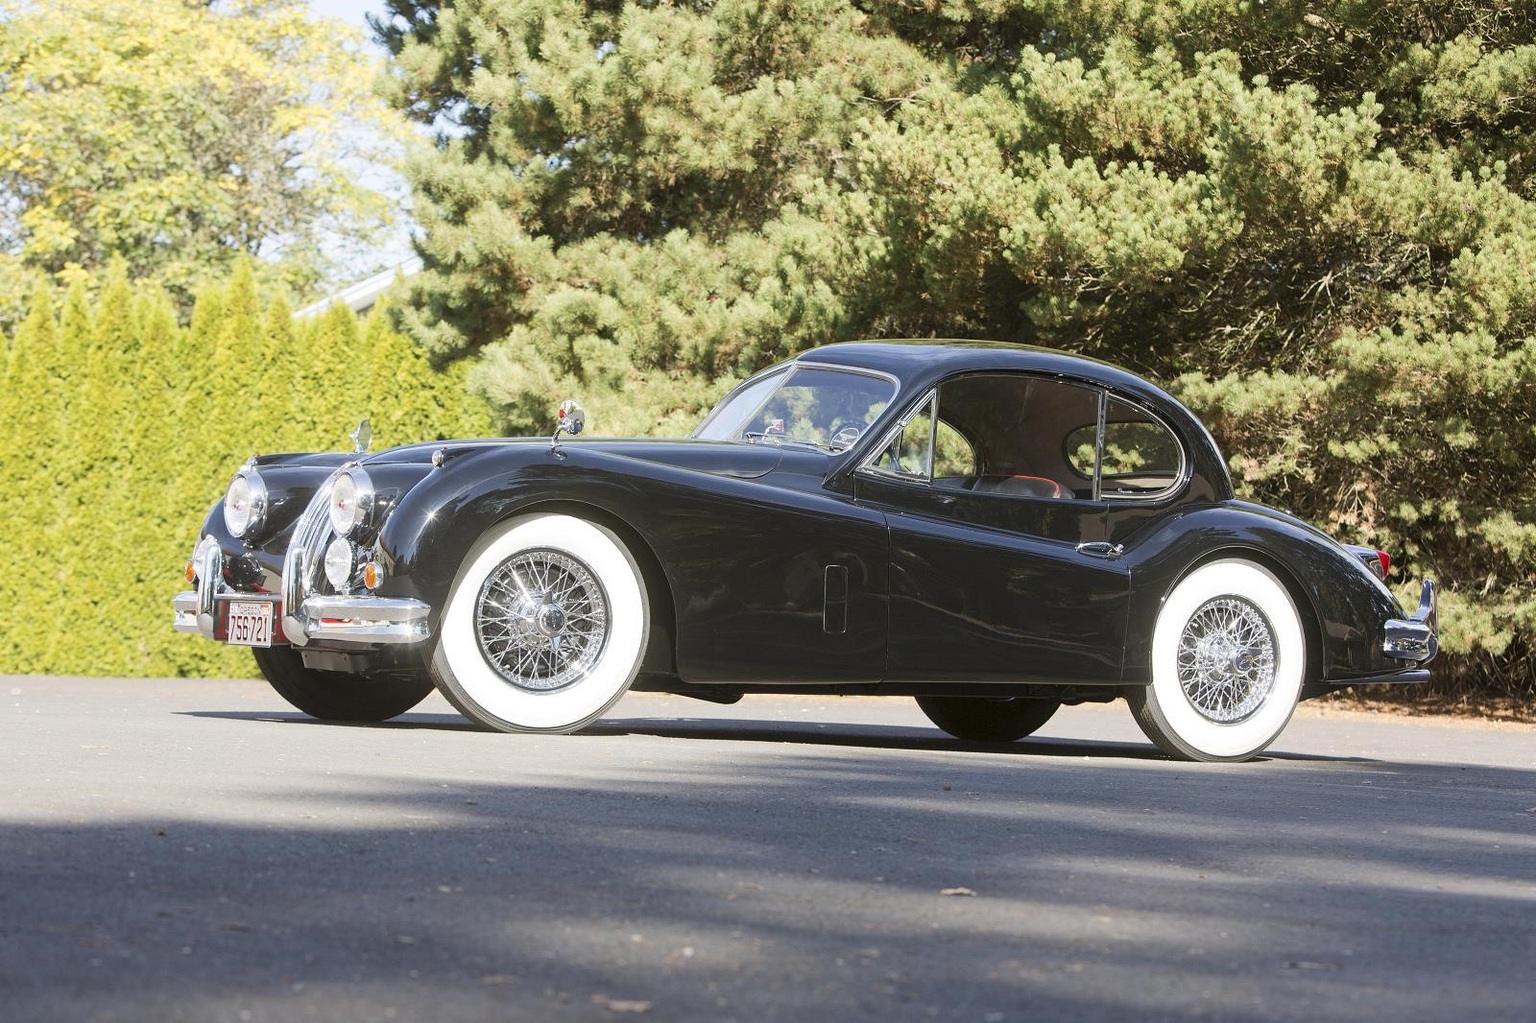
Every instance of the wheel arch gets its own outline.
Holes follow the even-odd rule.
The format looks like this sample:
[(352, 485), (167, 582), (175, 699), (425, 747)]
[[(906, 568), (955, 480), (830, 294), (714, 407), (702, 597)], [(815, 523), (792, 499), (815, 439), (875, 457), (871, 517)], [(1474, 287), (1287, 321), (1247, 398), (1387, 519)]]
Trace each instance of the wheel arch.
[(628, 549), (640, 570), (646, 588), (651, 630), (641, 669), (642, 674), (675, 674), (676, 607), (670, 582), (653, 547), (640, 531), (623, 517), (598, 505), (569, 499), (538, 500), (520, 507), (512, 514), (493, 524), (491, 528), (508, 519), (548, 514), (565, 514), (601, 525), (615, 533)]
[(536, 449), (522, 444), (505, 450), (492, 449), (454, 459), (411, 491), (383, 524), (378, 543), (391, 577), (386, 584), (390, 595), (414, 597), (432, 606), (431, 633), (437, 635), (448, 597), (465, 561), (489, 532), (513, 520), (539, 514), (565, 514), (601, 525), (613, 533), (629, 551), (641, 573), (649, 607), (651, 637), (641, 668), (643, 673), (674, 674), (677, 611), (673, 589), (651, 542), (624, 509), (644, 510), (645, 504), (630, 486), (583, 471), (550, 474), (547, 467), (529, 462)]
[[(1313, 595), (1292, 569), (1268, 551), (1251, 545), (1230, 544), (1202, 554), (1188, 563), (1167, 582), (1153, 607), (1152, 623), (1156, 618), (1155, 611), (1161, 609), (1176, 589), (1193, 573), (1206, 565), (1223, 560), (1243, 560), (1259, 565), (1276, 577), (1285, 588), (1300, 618), (1307, 646), (1303, 684), (1321, 680), (1325, 665), (1330, 662), (1326, 655), (1327, 639), (1321, 624), (1322, 619)], [(1150, 662), (1144, 665), (1141, 676), (1128, 682), (1133, 685), (1149, 684), (1151, 680)], [(1149, 624), (1147, 635), (1149, 648), (1151, 632)]]

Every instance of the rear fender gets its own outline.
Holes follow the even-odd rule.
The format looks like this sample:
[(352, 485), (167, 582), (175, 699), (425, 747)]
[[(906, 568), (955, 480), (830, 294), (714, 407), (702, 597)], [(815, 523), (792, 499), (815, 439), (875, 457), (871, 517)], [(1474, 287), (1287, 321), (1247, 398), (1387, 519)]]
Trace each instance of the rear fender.
[(1161, 523), (1152, 533), (1127, 544), (1126, 558), (1131, 559), (1131, 624), (1127, 641), (1126, 682), (1143, 683), (1150, 679), (1150, 650), (1158, 612), (1179, 581), (1200, 565), (1217, 558), (1236, 557), (1262, 564), (1287, 583), (1315, 646), (1309, 681), (1337, 681), (1392, 672), (1403, 665), (1381, 653), (1387, 621), (1402, 617), (1402, 609), (1391, 593), (1355, 556), (1327, 536), (1287, 516), (1262, 514), (1265, 509), (1220, 505), (1194, 509)]

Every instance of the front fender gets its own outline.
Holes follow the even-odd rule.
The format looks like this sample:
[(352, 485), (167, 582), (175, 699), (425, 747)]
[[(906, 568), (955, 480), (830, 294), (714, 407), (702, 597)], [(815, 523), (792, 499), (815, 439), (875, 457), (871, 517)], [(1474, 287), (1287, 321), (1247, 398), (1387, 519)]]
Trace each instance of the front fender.
[(580, 444), (563, 445), (557, 454), (544, 443), (510, 444), (451, 454), (402, 498), (380, 532), (378, 548), (390, 578), (389, 594), (416, 598), (433, 606), (432, 631), (460, 566), (476, 541), (496, 524), (536, 506), (553, 503), (586, 506), (621, 520), (629, 520), (624, 510), (638, 498), (634, 487), (605, 463), (612, 457), (583, 451)]

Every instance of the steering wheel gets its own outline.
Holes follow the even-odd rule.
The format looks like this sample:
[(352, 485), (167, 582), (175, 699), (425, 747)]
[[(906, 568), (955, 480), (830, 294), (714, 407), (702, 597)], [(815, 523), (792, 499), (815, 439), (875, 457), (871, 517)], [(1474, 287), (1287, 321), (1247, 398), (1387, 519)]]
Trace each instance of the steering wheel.
[(836, 449), (845, 450), (858, 440), (863, 431), (858, 426), (850, 424), (839, 427), (834, 423), (834, 432), (829, 441), (829, 446)]

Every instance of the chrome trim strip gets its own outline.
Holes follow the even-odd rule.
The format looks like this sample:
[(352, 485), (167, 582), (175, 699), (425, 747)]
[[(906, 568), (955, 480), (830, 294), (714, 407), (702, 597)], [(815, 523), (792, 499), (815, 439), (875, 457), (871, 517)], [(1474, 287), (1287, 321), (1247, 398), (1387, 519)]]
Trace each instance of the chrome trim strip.
[(393, 598), (364, 595), (314, 596), (305, 600), (302, 610), (308, 638), (396, 644), (417, 642), (428, 637), (428, 616), (432, 610), (429, 604), (410, 598)]
[(1386, 621), (1383, 653), (1389, 657), (1423, 663), (1433, 658), (1438, 653), (1438, 599), (1436, 586), (1432, 579), (1425, 579), (1422, 586), (1419, 607), (1408, 620), (1393, 619)]
[(1431, 680), (1431, 671), (1427, 668), (1409, 668), (1401, 671), (1378, 675), (1330, 680), (1326, 683), (1329, 688), (1359, 685), (1396, 684), (1422, 684)]

